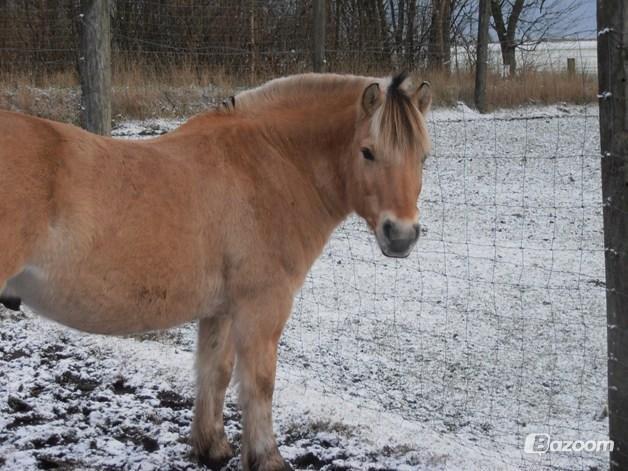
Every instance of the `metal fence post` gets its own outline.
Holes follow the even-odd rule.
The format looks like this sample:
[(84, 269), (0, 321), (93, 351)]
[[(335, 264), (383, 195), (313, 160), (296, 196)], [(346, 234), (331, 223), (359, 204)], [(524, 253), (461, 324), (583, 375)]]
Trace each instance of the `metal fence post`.
[(110, 0), (80, 0), (80, 22), (79, 71), (81, 87), (81, 124), (85, 129), (98, 134), (109, 135), (111, 131), (111, 44), (110, 21)]
[(606, 273), (607, 313), (609, 434), (615, 445), (610, 457), (610, 469), (615, 470), (628, 470), (628, 118), (627, 113), (628, 79), (628, 0), (597, 0), (598, 40), (598, 68), (601, 148), (602, 154), (602, 178), (604, 209), (604, 234)]

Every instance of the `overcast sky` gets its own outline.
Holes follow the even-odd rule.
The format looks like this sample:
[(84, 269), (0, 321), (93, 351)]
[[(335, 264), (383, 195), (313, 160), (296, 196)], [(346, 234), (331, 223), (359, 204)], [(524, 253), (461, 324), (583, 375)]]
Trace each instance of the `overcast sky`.
[[(569, 38), (592, 39), (596, 39), (596, 0), (581, 0), (581, 4), (577, 11), (574, 12), (571, 17), (567, 18), (560, 22), (561, 24), (556, 26), (548, 33), (547, 37), (551, 39)], [(493, 29), (490, 33), (492, 41), (497, 41), (497, 35)], [(557, 3), (560, 7), (561, 2)]]
[(593, 33), (587, 33), (588, 36), (595, 37), (596, 23), (596, 0), (585, 0), (582, 5), (579, 12), (577, 20), (582, 27), (582, 30), (593, 30)]
[[(578, 37), (582, 39), (596, 39), (596, 0), (581, 0), (581, 6), (569, 18), (565, 18), (549, 32), (548, 37), (557, 39), (566, 37), (573, 38)], [(494, 31), (491, 31), (491, 40), (496, 41), (497, 37)], [(554, 5), (560, 6), (562, 2), (550, 2)], [(571, 3), (569, 0), (564, 3)]]

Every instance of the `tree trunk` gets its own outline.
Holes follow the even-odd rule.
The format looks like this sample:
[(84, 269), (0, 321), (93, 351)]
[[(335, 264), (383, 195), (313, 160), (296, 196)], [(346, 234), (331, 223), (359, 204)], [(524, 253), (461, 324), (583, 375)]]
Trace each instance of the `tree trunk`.
[(488, 49), (489, 37), (490, 7), (489, 0), (479, 0), (479, 14), (477, 48), (476, 79), (475, 83), (474, 98), (476, 108), (482, 113), (486, 113), (488, 109), (486, 99), (487, 78), (488, 70)]
[(516, 47), (509, 45), (502, 45), (502, 56), (503, 60), (504, 68), (508, 67), (508, 76), (514, 76), (517, 70), (516, 53)]
[(406, 62), (409, 69), (413, 69), (415, 62), (415, 37), (415, 26), (417, 2), (414, 0), (412, 0), (409, 5), (407, 17), (406, 31), (405, 44), (405, 52)]
[(313, 17), (313, 49), (312, 54), (313, 68), (314, 72), (322, 73), (325, 69), (325, 51), (326, 21), (327, 17), (326, 12), (326, 0), (314, 0)]
[(405, 4), (405, 0), (399, 0), (398, 4), (397, 21), (396, 29), (395, 34), (395, 38), (397, 54), (401, 56), (403, 49), (403, 36), (405, 13), (406, 8)]
[(451, 58), (451, 33), (452, 11), (455, 0), (444, 0), (446, 6), (444, 10), (443, 19), (443, 28), (442, 32), (443, 36), (443, 46), (442, 53), (443, 51), (444, 62), (448, 71), (450, 70)]
[(433, 0), (430, 32), (428, 46), (428, 66), (433, 69), (444, 70), (448, 70), (451, 55), (450, 52), (450, 37), (449, 37), (451, 17), (451, 0)]
[(391, 51), (389, 33), (387, 20), (386, 13), (386, 9), (384, 4), (384, 0), (377, 0), (376, 4), (378, 13), (380, 34), (382, 38), (383, 57), (387, 62), (390, 67)]
[(524, 0), (515, 0), (506, 25), (505, 23), (501, 4), (499, 0), (491, 0), (491, 9), (495, 24), (495, 29), (499, 39), (503, 62), (504, 67), (508, 67), (509, 75), (515, 75), (517, 67), (515, 54), (517, 46), (516, 38), (516, 32), (521, 14), (524, 7)]

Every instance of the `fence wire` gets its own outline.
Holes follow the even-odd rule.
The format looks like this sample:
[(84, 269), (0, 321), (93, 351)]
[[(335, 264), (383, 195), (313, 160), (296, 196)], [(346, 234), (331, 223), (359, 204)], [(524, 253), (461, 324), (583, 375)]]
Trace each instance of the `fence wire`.
[[(420, 207), (423, 233), (415, 252), (406, 260), (383, 259), (371, 233), (359, 219), (351, 217), (336, 231), (296, 298), (293, 313), (281, 343), (278, 396), (287, 395), (295, 384), (386, 418), (390, 413), (424, 427), (427, 437), (444, 437), (456, 447), (431, 450), (443, 454), (465, 450), (473, 466), (482, 462), (507, 468), (585, 470), (607, 468), (608, 455), (591, 453), (551, 453), (533, 456), (522, 451), (528, 433), (547, 433), (560, 440), (607, 439), (606, 397), (606, 312), (598, 115), (593, 105), (563, 105), (494, 112), (484, 117), (460, 103), (452, 108), (434, 110), (428, 122), (435, 149), (426, 163)], [(114, 1), (112, 29), (114, 59), (121, 68), (144, 63), (156, 70), (181, 65), (224, 73), (268, 77), (310, 70), (311, 1)], [(77, 57), (76, 1), (32, 2), (4, 2), (0, 16), (0, 67), (2, 73), (26, 71), (34, 76), (75, 69)], [(425, 58), (426, 12), (417, 10), (412, 36), (390, 37), (376, 14), (355, 18), (348, 2), (333, 2), (328, 12), (327, 58), (330, 71), (368, 73), (387, 72), (397, 65), (419, 65)], [(581, 72), (596, 72), (595, 40), (547, 44), (520, 58), (540, 68), (565, 69), (567, 57), (576, 57)], [(194, 348), (194, 326), (180, 329), (177, 342), (183, 348)]]
[[(185, 65), (198, 71), (205, 70), (256, 79), (303, 72), (311, 69), (313, 26), (311, 0), (269, 0), (211, 1), (116, 0), (111, 2), (113, 57), (119, 67), (149, 66), (159, 70)], [(328, 2), (326, 28), (326, 66), (329, 71), (379, 74), (401, 67), (412, 69), (426, 65), (429, 56), (431, 7), (428, 1), (413, 2), (407, 11), (393, 2), (354, 2), (335, 0)], [(0, 8), (0, 69), (2, 74), (26, 72), (38, 76), (75, 70), (78, 58), (79, 2), (72, 0), (42, 1), (36, 0), (5, 1)], [(518, 60), (523, 68), (546, 70), (565, 70), (567, 57), (578, 58), (578, 71), (596, 72), (595, 43), (579, 43), (574, 51), (574, 42), (551, 42), (525, 44), (519, 49)], [(474, 48), (454, 34), (451, 51), (445, 62), (451, 69), (468, 68), (474, 60)], [(491, 47), (491, 64), (499, 70), (499, 52), (497, 43)], [(572, 38), (594, 37), (594, 31), (581, 31)]]
[[(446, 435), (462, 440), (470, 450), (504, 466), (561, 469), (605, 468), (608, 458), (605, 454), (547, 454), (539, 458), (522, 452), (527, 433), (546, 433), (563, 440), (603, 439), (607, 437), (606, 402), (606, 328), (604, 266), (597, 118), (595, 108), (582, 107), (554, 113), (526, 111), (516, 119), (484, 118), (470, 111), (452, 118), (437, 109), (430, 122), (435, 149), (426, 166), (421, 211), (425, 232), (415, 253), (407, 261), (383, 261), (369, 231), (353, 218), (338, 231), (306, 282), (284, 341), (284, 355), (305, 365), (320, 361), (327, 389), (402, 415)], [(308, 381), (310, 370), (304, 367), (301, 381)]]

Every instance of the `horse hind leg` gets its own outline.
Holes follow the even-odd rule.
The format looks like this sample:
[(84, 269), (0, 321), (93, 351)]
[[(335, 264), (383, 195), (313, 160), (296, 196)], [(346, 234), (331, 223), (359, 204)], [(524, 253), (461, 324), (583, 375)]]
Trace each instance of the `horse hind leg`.
[(24, 234), (24, 238), (12, 237), (7, 237), (6, 231), (0, 230), (0, 246), (8, 249), (4, 254), (0, 253), (0, 303), (6, 308), (13, 311), (20, 311), (21, 301), (19, 294), (13, 291), (7, 284), (8, 280), (22, 271), (26, 263), (35, 241), (35, 237)]
[(21, 311), (21, 298), (8, 287), (7, 287), (6, 282), (0, 286), (0, 304), (6, 308), (12, 311)]
[(0, 175), (0, 303), (12, 310), (19, 309), (21, 302), (19, 294), (11, 292), (7, 287), (8, 280), (21, 272), (31, 258), (37, 246), (47, 234), (51, 209), (54, 198), (53, 182), (50, 177), (52, 168), (50, 161), (25, 150), (23, 153), (11, 154), (0, 152), (0, 161), (2, 168)]
[(6, 308), (12, 311), (20, 311), (21, 305), (21, 299), (17, 296), (11, 296), (10, 294), (6, 294), (3, 291), (0, 295), (0, 303)]
[(6, 223), (3, 222), (4, 218), (0, 207), (0, 303), (8, 309), (19, 312), (21, 304), (21, 299), (19, 293), (14, 292), (7, 284), (8, 280), (21, 272), (25, 267), (32, 254), (40, 235), (43, 234), (43, 230), (35, 230), (36, 224), (31, 224), (31, 229), (20, 229), (27, 227), (28, 221), (23, 217), (18, 217), (18, 224)]
[(8, 256), (4, 262), (0, 256), (0, 279), (0, 304), (12, 311), (20, 311), (22, 301), (19, 295), (12, 290), (7, 284), (7, 281), (22, 270), (25, 262), (23, 261), (26, 257), (17, 257), (9, 258)]

